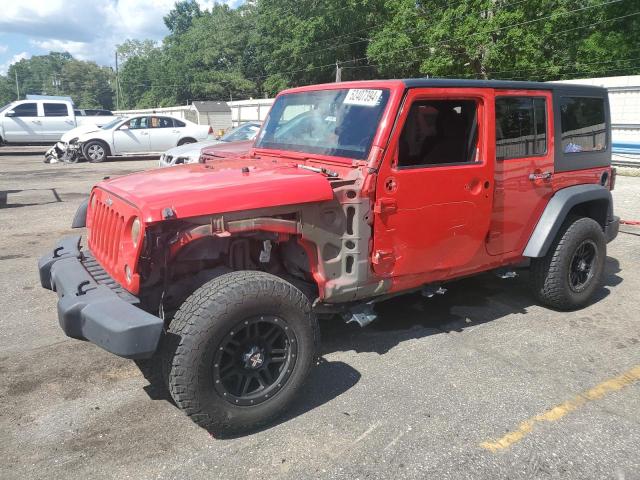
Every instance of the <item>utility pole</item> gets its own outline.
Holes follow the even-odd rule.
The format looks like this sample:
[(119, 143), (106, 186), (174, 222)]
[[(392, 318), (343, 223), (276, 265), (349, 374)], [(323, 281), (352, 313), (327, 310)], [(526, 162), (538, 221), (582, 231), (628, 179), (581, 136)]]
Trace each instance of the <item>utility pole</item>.
[(117, 49), (115, 52), (115, 62), (116, 84), (116, 110), (119, 110), (120, 98), (119, 76), (118, 65), (118, 58)]
[(16, 86), (17, 97), (16, 100), (19, 100), (20, 98), (19, 86), (17, 73), (17, 69), (15, 67), (14, 69)]
[(338, 60), (336, 60), (336, 69), (335, 82), (341, 82), (341, 76), (342, 68), (341, 68)]

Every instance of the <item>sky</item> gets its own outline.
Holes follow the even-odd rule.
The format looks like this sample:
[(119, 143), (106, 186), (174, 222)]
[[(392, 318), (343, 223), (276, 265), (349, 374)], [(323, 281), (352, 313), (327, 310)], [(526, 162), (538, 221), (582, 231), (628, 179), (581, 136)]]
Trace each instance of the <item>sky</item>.
[[(162, 19), (173, 7), (175, 0), (11, 0), (3, 2), (0, 20), (0, 74), (6, 74), (8, 67), (23, 58), (29, 58), (34, 55), (46, 54), (50, 51), (68, 51), (77, 59), (94, 61), (101, 65), (114, 65), (115, 46), (128, 38), (160, 40), (169, 33)], [(226, 3), (235, 8), (245, 0), (197, 0), (202, 9), (207, 9), (214, 3)]]

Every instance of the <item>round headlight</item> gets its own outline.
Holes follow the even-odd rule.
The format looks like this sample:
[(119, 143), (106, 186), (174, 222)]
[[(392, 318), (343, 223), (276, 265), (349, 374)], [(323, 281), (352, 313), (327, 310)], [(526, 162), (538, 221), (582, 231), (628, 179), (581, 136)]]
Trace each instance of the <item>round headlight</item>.
[(136, 217), (133, 222), (131, 228), (131, 240), (135, 248), (136, 247), (137, 248), (141, 231), (141, 223), (138, 217)]

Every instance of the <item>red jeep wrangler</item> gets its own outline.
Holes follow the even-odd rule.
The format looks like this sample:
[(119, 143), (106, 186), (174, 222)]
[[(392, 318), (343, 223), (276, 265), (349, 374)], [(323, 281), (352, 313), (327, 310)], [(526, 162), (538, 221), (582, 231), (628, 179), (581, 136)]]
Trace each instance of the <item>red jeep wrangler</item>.
[(533, 294), (543, 303), (560, 310), (581, 308), (601, 284), (608, 242), (618, 234), (618, 219), (613, 215), (610, 123), (607, 92), (597, 87), (545, 83), (412, 79), (326, 84), (288, 90), (279, 94), (250, 153), (245, 158), (221, 159), (134, 174), (100, 182), (74, 217), (73, 226), (88, 229), (83, 247), (79, 236), (65, 238), (39, 262), (42, 286), (57, 292), (61, 328), (70, 337), (88, 340), (113, 353), (158, 370), (177, 405), (198, 424), (216, 432), (236, 432), (270, 422), (293, 400), (314, 362), (319, 339), (317, 316), (336, 313), (364, 325), (375, 318), (374, 303), (417, 289), (430, 296), (450, 280), (492, 270), (508, 273), (512, 267), (530, 263)]

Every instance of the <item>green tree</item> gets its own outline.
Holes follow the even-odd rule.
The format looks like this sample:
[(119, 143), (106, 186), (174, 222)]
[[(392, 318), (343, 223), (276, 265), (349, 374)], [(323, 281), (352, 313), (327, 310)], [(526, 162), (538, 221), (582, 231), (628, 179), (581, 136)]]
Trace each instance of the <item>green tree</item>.
[(16, 99), (15, 83), (8, 77), (0, 75), (0, 106), (3, 106), (12, 101)]
[(196, 0), (183, 0), (175, 3), (174, 8), (165, 16), (163, 18), (165, 24), (172, 34), (177, 35), (185, 33), (191, 26), (194, 19), (201, 16), (202, 12), (198, 3)]
[(335, 79), (335, 61), (348, 62), (342, 74), (342, 80), (374, 78), (375, 71), (356, 59), (365, 57), (369, 37), (385, 19), (384, 0), (329, 0), (322, 2), (311, 0), (259, 0), (254, 6), (256, 21), (249, 43), (253, 56), (252, 73), (259, 73), (257, 80), (265, 92), (271, 95), (285, 87), (311, 83), (330, 82)]
[(109, 67), (101, 67), (93, 62), (87, 62), (76, 60), (69, 60), (63, 67), (60, 76), (60, 90), (70, 95), (73, 99), (76, 106), (80, 108), (102, 108), (113, 109), (113, 73)]

